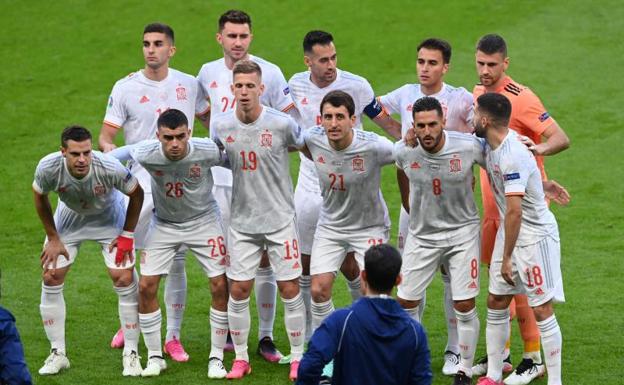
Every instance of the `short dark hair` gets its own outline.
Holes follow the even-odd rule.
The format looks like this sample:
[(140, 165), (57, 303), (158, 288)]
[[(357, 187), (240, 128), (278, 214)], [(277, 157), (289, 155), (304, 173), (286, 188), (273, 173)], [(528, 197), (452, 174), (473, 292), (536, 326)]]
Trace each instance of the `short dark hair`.
[(68, 140), (72, 140), (77, 142), (81, 142), (87, 140), (92, 140), (92, 136), (88, 129), (82, 126), (76, 125), (72, 125), (65, 128), (62, 133), (61, 138), (61, 144), (63, 148), (67, 148), (67, 144)]
[(243, 11), (239, 10), (232, 10), (227, 11), (221, 15), (218, 22), (219, 30), (221, 32), (224, 28), (226, 23), (229, 22), (235, 24), (248, 24), (251, 31), (252, 24), (251, 19), (249, 15)]
[(509, 122), (512, 108), (511, 103), (507, 97), (499, 93), (489, 92), (478, 97), (477, 100), (478, 110), (486, 114), (498, 125), (503, 126), (507, 126)]
[(376, 292), (381, 293), (389, 293), (395, 285), (397, 277), (400, 273), (402, 261), (400, 253), (392, 246), (388, 244), (374, 245), (366, 251), (364, 257), (364, 270), (366, 271), (367, 283), (370, 288)]
[(436, 110), (439, 117), (443, 117), (443, 111), (442, 107), (440, 103), (436, 98), (427, 96), (420, 98), (415, 101), (412, 106), (412, 119), (417, 112), (430, 111)]
[(320, 112), (322, 116), (323, 107), (327, 102), (334, 107), (339, 107), (344, 106), (347, 110), (349, 114), (349, 118), (355, 114), (355, 104), (353, 98), (347, 93), (343, 91), (339, 90), (331, 91), (325, 95), (320, 104)]
[(437, 50), (441, 52), (443, 58), (443, 62), (447, 64), (450, 63), (452, 50), (450, 44), (446, 41), (441, 39), (435, 38), (428, 38), (419, 44), (417, 48), (417, 53), (422, 48), (433, 50)]
[(480, 38), (477, 44), (476, 49), (478, 51), (480, 51), (488, 55), (492, 55), (496, 53), (502, 53), (503, 57), (507, 57), (507, 46), (505, 41), (500, 35), (496, 34), (488, 34)]
[(172, 28), (168, 25), (162, 23), (156, 22), (155, 23), (151, 23), (145, 26), (143, 33), (143, 34), (150, 33), (162, 33), (166, 35), (170, 40), (173, 45), (174, 41), (174, 32)]
[(157, 121), (157, 128), (166, 128), (175, 129), (182, 126), (188, 126), (188, 119), (185, 114), (181, 111), (177, 109), (168, 109), (160, 115)]
[(328, 45), (333, 42), (333, 37), (330, 33), (323, 31), (318, 30), (314, 30), (307, 33), (304, 38), (303, 43), (303, 47), (304, 53), (311, 53), (314, 45)]
[(240, 73), (246, 74), (257, 73), (259, 77), (262, 77), (262, 71), (260, 66), (255, 62), (251, 60), (240, 60), (234, 65), (233, 70), (233, 76)]

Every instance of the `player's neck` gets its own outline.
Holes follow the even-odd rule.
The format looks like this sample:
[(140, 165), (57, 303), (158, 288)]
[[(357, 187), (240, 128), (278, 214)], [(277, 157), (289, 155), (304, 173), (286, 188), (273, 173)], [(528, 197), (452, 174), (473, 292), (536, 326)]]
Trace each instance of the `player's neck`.
[(156, 69), (154, 69), (148, 66), (145, 67), (143, 71), (144, 76), (148, 79), (154, 81), (161, 81), (165, 79), (168, 75), (168, 66), (164, 65)]
[(324, 88), (328, 86), (333, 83), (336, 79), (337, 78), (335, 78), (330, 81), (325, 80), (321, 78), (316, 78), (312, 72), (310, 75), (310, 81), (319, 88)]
[(236, 116), (242, 123), (246, 124), (250, 124), (256, 121), (260, 116), (262, 112), (263, 108), (259, 103), (256, 107), (250, 110), (236, 109)]
[(235, 60), (230, 57), (226, 55), (224, 55), (225, 64), (228, 69), (231, 70), (232, 70), (234, 66), (238, 61), (243, 60), (248, 60), (249, 58), (249, 53), (247, 53), (244, 57), (238, 60)]
[(345, 149), (350, 146), (353, 141), (354, 136), (352, 128), (347, 135), (341, 139), (333, 141), (329, 141), (330, 146), (335, 150), (337, 151), (341, 151)]
[(486, 136), (486, 140), (491, 148), (495, 150), (498, 148), (508, 135), (508, 128), (493, 128), (488, 130)]
[(421, 90), (421, 91), (424, 95), (428, 96), (436, 94), (440, 92), (443, 86), (443, 82), (436, 83), (438, 84), (428, 86), (420, 84)]

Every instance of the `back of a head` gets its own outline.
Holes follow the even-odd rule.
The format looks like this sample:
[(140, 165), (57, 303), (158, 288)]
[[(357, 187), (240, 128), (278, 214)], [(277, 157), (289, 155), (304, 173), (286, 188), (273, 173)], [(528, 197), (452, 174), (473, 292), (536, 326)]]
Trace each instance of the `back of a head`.
[(174, 31), (169, 25), (157, 22), (154, 23), (151, 23), (145, 26), (143, 33), (143, 34), (152, 33), (162, 33), (166, 35), (170, 40), (173, 45), (174, 41)]
[(512, 108), (511, 103), (507, 97), (499, 93), (488, 92), (482, 95), (477, 98), (477, 103), (479, 111), (489, 116), (497, 127), (504, 128), (508, 127)]
[(503, 58), (507, 58), (507, 46), (505, 41), (500, 35), (496, 34), (489, 34), (482, 37), (478, 42), (476, 48), (477, 51), (480, 51), (488, 55), (492, 55), (498, 53), (502, 54)]
[(181, 111), (177, 109), (168, 109), (160, 115), (157, 121), (157, 126), (159, 129), (164, 128), (175, 129), (182, 126), (188, 126), (188, 119), (185, 114)]
[(389, 294), (395, 285), (401, 269), (402, 259), (398, 251), (392, 246), (388, 244), (382, 244), (371, 247), (367, 250), (364, 256), (364, 269), (366, 272), (367, 284), (374, 292)]
[(417, 48), (417, 53), (422, 48), (432, 50), (436, 50), (441, 51), (444, 63), (449, 64), (451, 59), (451, 54), (452, 52), (450, 44), (446, 41), (442, 39), (436, 38), (428, 38), (419, 44)]
[(241, 10), (229, 10), (220, 16), (218, 23), (220, 32), (224, 29), (226, 23), (241, 24), (247, 24), (251, 31), (252, 24), (250, 16), (245, 12)]
[(330, 33), (323, 31), (318, 30), (314, 30), (307, 33), (304, 38), (303, 43), (303, 47), (304, 53), (311, 53), (313, 46), (318, 45), (328, 45), (333, 42), (333, 37)]

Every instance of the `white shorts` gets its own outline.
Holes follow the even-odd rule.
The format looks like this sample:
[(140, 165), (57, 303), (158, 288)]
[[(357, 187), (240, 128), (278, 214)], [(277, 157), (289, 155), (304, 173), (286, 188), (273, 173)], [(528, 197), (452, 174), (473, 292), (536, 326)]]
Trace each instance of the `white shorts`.
[[(222, 224), (224, 229), (229, 229), (231, 212), (232, 186), (217, 185), (213, 185), (212, 194), (216, 201), (220, 211), (221, 218)], [(225, 232), (226, 241), (227, 241), (228, 231)]]
[(315, 234), (311, 257), (310, 268), (310, 274), (313, 275), (338, 271), (342, 264), (348, 252), (353, 251), (360, 269), (364, 269), (364, 253), (372, 246), (388, 242), (389, 236), (389, 232), (385, 226), (370, 228), (362, 232), (348, 234), (339, 234), (326, 228), (319, 226)]
[(523, 293), (527, 294), (529, 305), (533, 307), (541, 305), (551, 300), (555, 302), (565, 302), (560, 264), (560, 244), (558, 234), (546, 237), (531, 245), (515, 247), (512, 256), (512, 269), (515, 286), (511, 286), (502, 278), (501, 271), (504, 240), (499, 230), (495, 243), (489, 274), (489, 292), (496, 295), (509, 295)]
[(407, 240), (409, 229), (409, 215), (403, 206), (401, 205), (399, 220), (399, 224), (397, 238), (397, 248), (401, 255), (403, 255), (406, 240)]
[(398, 297), (407, 300), (415, 301), (423, 298), (425, 291), (432, 281), (440, 265), (444, 265), (450, 277), (453, 301), (459, 301), (474, 298), (479, 294), (479, 279), (480, 235), (477, 231), (473, 237), (467, 241), (457, 245), (446, 247), (433, 247), (420, 245), (412, 233), (407, 236), (401, 271), (402, 281), (398, 288)]
[(302, 254), (311, 255), (315, 233), (323, 200), (321, 194), (304, 189), (297, 186), (294, 195), (294, 200), (297, 222), (297, 226), (300, 233), (300, 249)]
[(173, 262), (174, 255), (181, 249), (186, 247), (195, 255), (206, 275), (210, 278), (224, 274), (229, 260), (229, 256), (221, 224), (219, 221), (208, 221), (204, 218), (199, 218), (188, 222), (176, 224), (163, 222), (154, 217), (152, 221), (146, 243), (146, 247), (140, 254), (141, 275), (151, 276), (167, 274)]
[[(122, 232), (125, 219), (125, 202), (120, 198), (110, 209), (99, 215), (87, 216), (81, 215), (70, 209), (61, 201), (59, 200), (54, 216), (54, 220), (57, 231), (70, 256), (68, 261), (62, 254), (57, 260), (57, 268), (62, 268), (71, 265), (75, 260), (82, 242), (87, 241), (94, 241), (100, 243), (106, 266), (111, 269), (120, 269), (115, 264), (115, 259), (116, 249), (111, 253), (108, 252), (108, 247), (113, 240)], [(128, 268), (134, 265), (133, 261), (120, 268)], [(44, 244), (48, 241), (46, 237)]]
[(239, 232), (230, 227), (228, 239), (231, 257), (227, 273), (228, 278), (238, 281), (246, 281), (254, 279), (264, 250), (266, 250), (277, 281), (288, 281), (299, 277), (302, 271), (297, 228), (294, 219), (287, 226), (275, 232), (267, 234), (249, 234)]

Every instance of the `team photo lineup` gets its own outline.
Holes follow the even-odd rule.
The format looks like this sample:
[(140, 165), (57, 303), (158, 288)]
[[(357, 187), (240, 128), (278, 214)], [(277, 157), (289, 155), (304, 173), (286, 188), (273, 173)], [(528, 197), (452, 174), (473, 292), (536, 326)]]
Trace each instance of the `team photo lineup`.
[[(144, 67), (112, 83), (101, 126), (92, 129), (76, 124), (58, 128), (60, 151), (54, 144), (36, 166), (32, 183), (35, 209), (45, 234), (40, 260), (42, 271), (40, 314), (50, 353), (38, 369), (29, 364), (33, 377), (62, 376), (73, 369), (72, 348), (66, 348), (66, 321), (73, 308), (65, 304), (64, 284), (84, 242), (97, 242), (117, 298), (119, 330), (110, 330), (110, 348), (121, 351), (121, 361), (110, 378), (167, 376), (167, 366), (190, 361), (181, 333), (191, 281), (187, 271), (198, 268), (186, 259), (195, 259), (207, 279), (199, 285), (209, 307), (204, 379), (254, 379), (257, 359), (271, 363), (282, 378), (300, 384), (429, 384), (442, 376), (448, 384), (528, 384), (535, 380), (552, 385), (562, 385), (562, 334), (553, 305), (564, 302), (559, 226), (550, 206), (567, 206), (572, 199), (563, 181), (549, 180), (543, 159), (559, 154), (571, 145), (568, 136), (531, 89), (507, 75), (510, 48), (501, 34), (485, 34), (473, 43), (477, 83), (472, 90), (445, 83), (452, 56), (451, 41), (426, 35), (415, 48), (417, 83), (408, 83), (388, 93), (376, 93), (366, 78), (340, 68), (333, 31), (314, 29), (301, 36), (301, 53), (307, 70), (286, 78), (278, 64), (253, 55), (253, 15), (235, 8), (213, 21), (222, 56), (206, 62), (196, 74), (180, 72), (169, 65), (176, 52), (175, 25), (154, 22), (136, 27), (136, 36), (142, 36)], [(443, 301), (447, 345), (431, 346), (427, 337), (426, 301)], [(384, 166), (392, 171), (401, 203), (398, 223), (393, 223), (382, 192)], [(32, 383), (19, 343), (14, 346), (15, 368), (7, 383)], [(345, 308), (334, 307), (333, 294), (346, 289), (353, 303)], [(441, 278), (444, 298), (427, 297), (427, 288)], [(290, 178), (293, 155), (299, 158), (297, 181)], [(277, 317), (283, 318), (285, 336), (273, 332)], [(477, 296), (485, 298), (486, 314), (477, 312)], [(511, 362), (511, 349), (521, 349), (521, 362)], [(518, 327), (522, 342), (511, 344), (511, 332)], [(374, 123), (384, 134), (363, 129), (366, 121)], [(287, 339), (289, 349), (280, 351), (274, 341)], [(257, 331), (258, 344), (250, 347), (250, 333)], [(443, 361), (441, 369), (432, 370), (432, 360)], [(476, 355), (484, 335), (483, 356)], [(394, 233), (396, 248), (389, 244)]]

